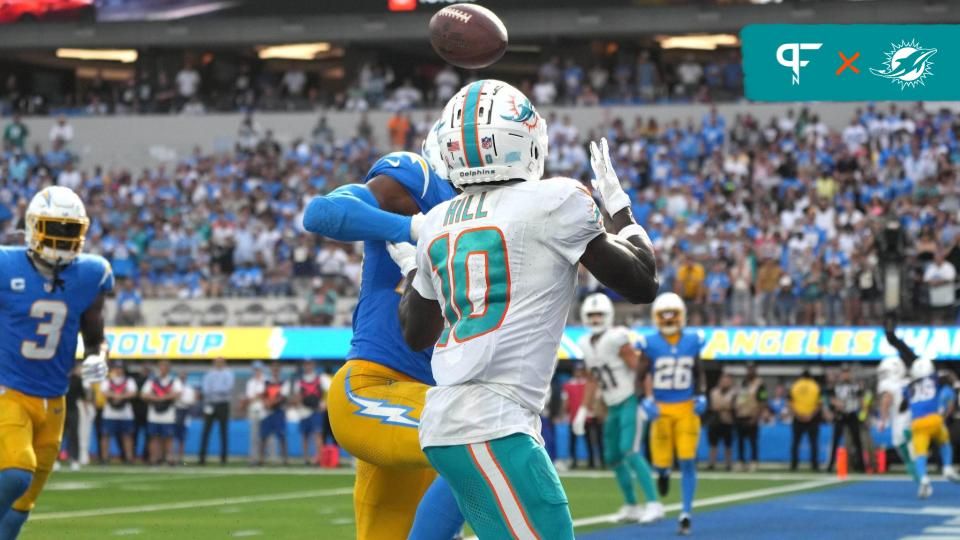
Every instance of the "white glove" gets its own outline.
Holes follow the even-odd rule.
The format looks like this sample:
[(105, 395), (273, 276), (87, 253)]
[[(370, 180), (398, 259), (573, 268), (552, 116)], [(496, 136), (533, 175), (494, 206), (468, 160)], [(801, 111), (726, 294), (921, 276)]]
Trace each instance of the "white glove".
[(574, 417), (571, 421), (571, 432), (576, 436), (581, 436), (585, 435), (585, 424), (587, 416), (587, 408), (581, 405), (578, 409)]
[(410, 236), (414, 244), (418, 241), (420, 229), (425, 219), (425, 215), (423, 213), (419, 213), (412, 216), (411, 215)]
[(81, 378), (83, 383), (95, 383), (104, 381), (108, 373), (108, 367), (105, 356), (105, 351), (96, 354), (88, 355), (81, 365)]
[(599, 147), (596, 142), (590, 142), (591, 165), (596, 177), (593, 181), (593, 186), (600, 194), (605, 209), (611, 217), (631, 204), (628, 195), (624, 192), (611, 162), (608, 145), (606, 138), (601, 138)]
[(408, 276), (410, 272), (417, 268), (416, 257), (416, 247), (408, 242), (398, 243), (389, 242), (386, 244), (388, 253), (392, 259), (399, 267), (403, 276)]

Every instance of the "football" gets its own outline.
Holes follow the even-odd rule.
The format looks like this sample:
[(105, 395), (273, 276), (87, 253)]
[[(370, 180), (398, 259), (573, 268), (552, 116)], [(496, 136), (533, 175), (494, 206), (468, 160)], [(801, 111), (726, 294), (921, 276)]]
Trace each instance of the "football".
[(450, 64), (467, 69), (480, 69), (491, 65), (502, 57), (506, 49), (508, 41), (507, 30), (498, 16), (488, 9), (475, 4), (456, 4), (443, 8), (434, 15), (429, 22), (430, 41), (437, 54)]

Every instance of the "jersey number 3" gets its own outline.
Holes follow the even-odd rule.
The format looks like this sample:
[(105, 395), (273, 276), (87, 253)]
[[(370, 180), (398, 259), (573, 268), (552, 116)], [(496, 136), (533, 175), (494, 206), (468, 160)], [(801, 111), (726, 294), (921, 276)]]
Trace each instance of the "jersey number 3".
[(42, 339), (37, 341), (29, 340), (24, 340), (21, 345), (21, 353), (23, 357), (32, 360), (49, 360), (53, 358), (58, 348), (67, 314), (67, 305), (60, 301), (39, 300), (33, 303), (29, 312), (30, 318), (39, 320), (35, 334)]
[(679, 357), (680, 358), (668, 357), (661, 357), (656, 360), (654, 379), (653, 383), (654, 389), (661, 390), (684, 390), (689, 388), (692, 382), (692, 370), (694, 363), (694, 358), (689, 356)]
[(454, 341), (463, 342), (482, 336), (499, 328), (505, 317), (510, 305), (511, 287), (509, 264), (505, 238), (501, 230), (495, 227), (482, 227), (464, 231), (458, 235), (451, 250), (449, 233), (433, 239), (428, 249), (433, 271), (437, 274), (441, 283), (443, 314), (447, 323), (437, 344), (438, 348), (446, 346), (452, 334)]

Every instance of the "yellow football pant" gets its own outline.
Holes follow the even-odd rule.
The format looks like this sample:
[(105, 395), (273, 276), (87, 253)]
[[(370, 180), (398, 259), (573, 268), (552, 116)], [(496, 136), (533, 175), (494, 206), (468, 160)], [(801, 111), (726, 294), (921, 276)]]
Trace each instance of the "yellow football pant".
[(650, 431), (650, 447), (652, 462), (655, 468), (669, 468), (673, 467), (674, 451), (678, 460), (689, 460), (695, 458), (700, 434), (701, 423), (700, 418), (694, 411), (694, 401), (687, 401), (678, 403), (658, 403), (659, 415), (651, 424)]
[(33, 479), (26, 493), (13, 503), (14, 510), (27, 512), (31, 511), (52, 470), (58, 455), (61, 443), (65, 417), (65, 400), (63, 396), (49, 399), (29, 396), (11, 389), (0, 387), (0, 469), (15, 468), (27, 470), (33, 473)]
[(406, 540), (421, 498), (436, 476), (419, 445), (418, 428), (428, 386), (401, 373), (373, 362), (362, 360), (349, 360), (334, 376), (328, 395), (328, 410), (332, 428), (339, 444), (357, 458), (354, 505), (358, 540)]
[(950, 437), (942, 416), (938, 414), (932, 414), (915, 420), (911, 423), (912, 439), (915, 455), (920, 456), (927, 456), (931, 441), (939, 445), (943, 445), (950, 441)]

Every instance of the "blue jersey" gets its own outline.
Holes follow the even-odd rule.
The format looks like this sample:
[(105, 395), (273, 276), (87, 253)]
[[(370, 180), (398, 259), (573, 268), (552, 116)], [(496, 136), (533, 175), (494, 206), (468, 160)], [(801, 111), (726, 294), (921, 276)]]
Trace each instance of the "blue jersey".
[(695, 394), (695, 362), (700, 353), (703, 343), (702, 333), (690, 330), (683, 330), (676, 345), (669, 343), (659, 331), (639, 338), (637, 346), (650, 361), (649, 371), (653, 378), (654, 400), (658, 402), (674, 403), (692, 400)]
[(939, 406), (940, 402), (937, 385), (937, 380), (935, 375), (931, 375), (911, 382), (904, 390), (905, 396), (909, 403), (912, 420), (916, 420), (939, 412)]
[(8, 387), (28, 395), (46, 398), (63, 396), (67, 390), (69, 374), (75, 364), (81, 317), (100, 294), (111, 291), (115, 280), (108, 262), (100, 256), (82, 254), (59, 274), (63, 287), (50, 288), (50, 282), (33, 266), (24, 247), (0, 247), (0, 331), (4, 337), (0, 341), (0, 386)]
[[(432, 349), (418, 352), (410, 349), (403, 338), (398, 312), (403, 277), (399, 268), (389, 256), (384, 241), (365, 241), (364, 254), (359, 300), (353, 316), (353, 334), (348, 359), (363, 359), (373, 361), (403, 373), (425, 383), (434, 384), (430, 363)], [(395, 152), (378, 159), (367, 175), (365, 182), (380, 175), (389, 176), (404, 186), (423, 213), (456, 195), (452, 185), (434, 173), (421, 156), (408, 152)]]

